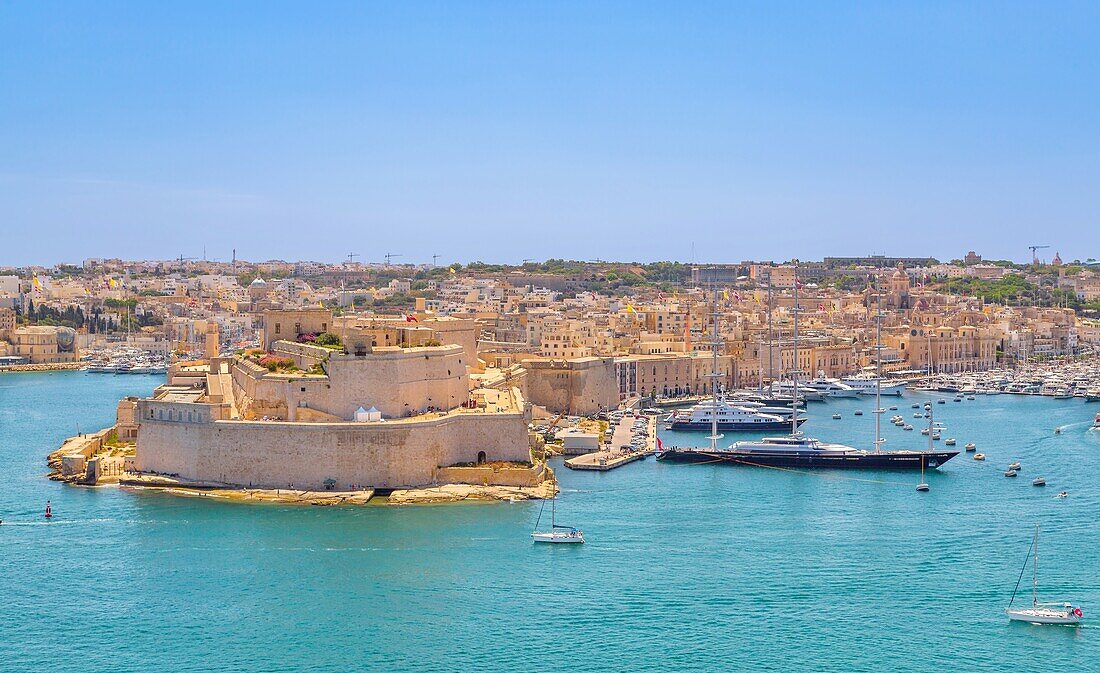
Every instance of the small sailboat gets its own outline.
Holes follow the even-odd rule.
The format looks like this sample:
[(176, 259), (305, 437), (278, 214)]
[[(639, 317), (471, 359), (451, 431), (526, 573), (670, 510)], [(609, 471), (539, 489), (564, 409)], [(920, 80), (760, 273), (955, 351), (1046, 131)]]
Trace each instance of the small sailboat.
[(1029, 550), (1029, 556), (1033, 558), (1033, 599), (1032, 606), (1028, 608), (1013, 608), (1013, 602), (1027, 564), (1027, 557), (1025, 562), (1009, 605), (1005, 610), (1010, 620), (1039, 624), (1077, 625), (1083, 616), (1082, 609), (1068, 602), (1058, 603), (1039, 603), (1037, 596), (1038, 548), (1039, 528), (1037, 524), (1032, 544)]
[(537, 531), (545, 505), (545, 500), (536, 523), (536, 530), (531, 533), (533, 541), (537, 543), (567, 543), (580, 544), (585, 542), (583, 532), (571, 526), (556, 524), (556, 500), (557, 492), (551, 499), (552, 506), (551, 531), (541, 532)]
[(930, 488), (929, 484), (925, 481), (924, 474), (924, 462), (922, 459), (921, 464), (921, 480), (916, 487), (917, 492), (928, 492)]

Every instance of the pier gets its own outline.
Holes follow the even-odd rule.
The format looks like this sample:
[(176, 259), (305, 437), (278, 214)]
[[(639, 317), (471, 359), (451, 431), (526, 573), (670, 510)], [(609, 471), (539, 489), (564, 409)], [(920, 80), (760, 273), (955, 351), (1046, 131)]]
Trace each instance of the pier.
[[(643, 416), (625, 415), (615, 428), (609, 448), (575, 457), (565, 461), (564, 466), (575, 470), (608, 471), (645, 458), (656, 451), (657, 416)], [(639, 417), (647, 421), (646, 430), (648, 434), (644, 450), (635, 450), (630, 443), (634, 436), (633, 424)]]

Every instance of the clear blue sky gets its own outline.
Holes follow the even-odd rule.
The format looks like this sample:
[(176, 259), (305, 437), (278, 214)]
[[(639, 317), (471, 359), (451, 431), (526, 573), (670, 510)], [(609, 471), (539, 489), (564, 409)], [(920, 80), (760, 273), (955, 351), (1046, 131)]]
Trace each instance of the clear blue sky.
[(1100, 256), (1100, 3), (844, 3), (337, 2), (27, 2), (0, 3), (0, 264), (50, 263), (99, 256), (154, 258), (189, 256), (229, 257), (337, 260), (354, 251), (369, 261), (393, 251), (404, 261), (509, 261), (549, 257), (692, 261), (729, 261), (881, 252), (957, 258), (972, 248), (989, 257), (1028, 259), (1027, 244), (1050, 244), (1066, 258)]

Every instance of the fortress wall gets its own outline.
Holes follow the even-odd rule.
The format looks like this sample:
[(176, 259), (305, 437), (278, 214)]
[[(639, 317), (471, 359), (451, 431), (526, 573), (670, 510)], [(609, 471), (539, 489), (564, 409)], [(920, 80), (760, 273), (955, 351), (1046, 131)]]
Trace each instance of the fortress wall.
[(246, 408), (244, 416), (254, 418), (267, 415), (296, 420), (295, 408), (303, 406), (352, 421), (356, 408), (376, 406), (387, 418), (405, 417), (409, 411), (420, 412), (431, 406), (452, 409), (468, 399), (469, 386), (464, 355), (460, 346), (451, 345), (446, 347), (377, 349), (367, 356), (333, 354), (327, 365), (329, 377), (308, 377), (269, 373), (249, 363), (237, 363), (233, 371), (234, 394)]
[(338, 489), (357, 484), (381, 489), (433, 484), (437, 468), (465, 462), (476, 462), (479, 451), (485, 451), (487, 460), (529, 461), (530, 457), (526, 421), (522, 413), (480, 414), (463, 413), (422, 421), (369, 423), (309, 423), (222, 421), (201, 423), (142, 421), (134, 465), (137, 471), (177, 474), (186, 479), (278, 488), (293, 484), (294, 488), (322, 489), (325, 479), (336, 479)]

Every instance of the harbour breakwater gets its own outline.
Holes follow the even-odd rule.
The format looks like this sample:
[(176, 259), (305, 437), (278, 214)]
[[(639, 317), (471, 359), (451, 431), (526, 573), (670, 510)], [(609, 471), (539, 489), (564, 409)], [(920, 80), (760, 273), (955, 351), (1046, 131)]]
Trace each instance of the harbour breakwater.
[(0, 365), (0, 373), (7, 372), (38, 372), (61, 371), (68, 371), (79, 370), (84, 367), (86, 363), (80, 362), (62, 362), (60, 363), (20, 364), (14, 365)]

